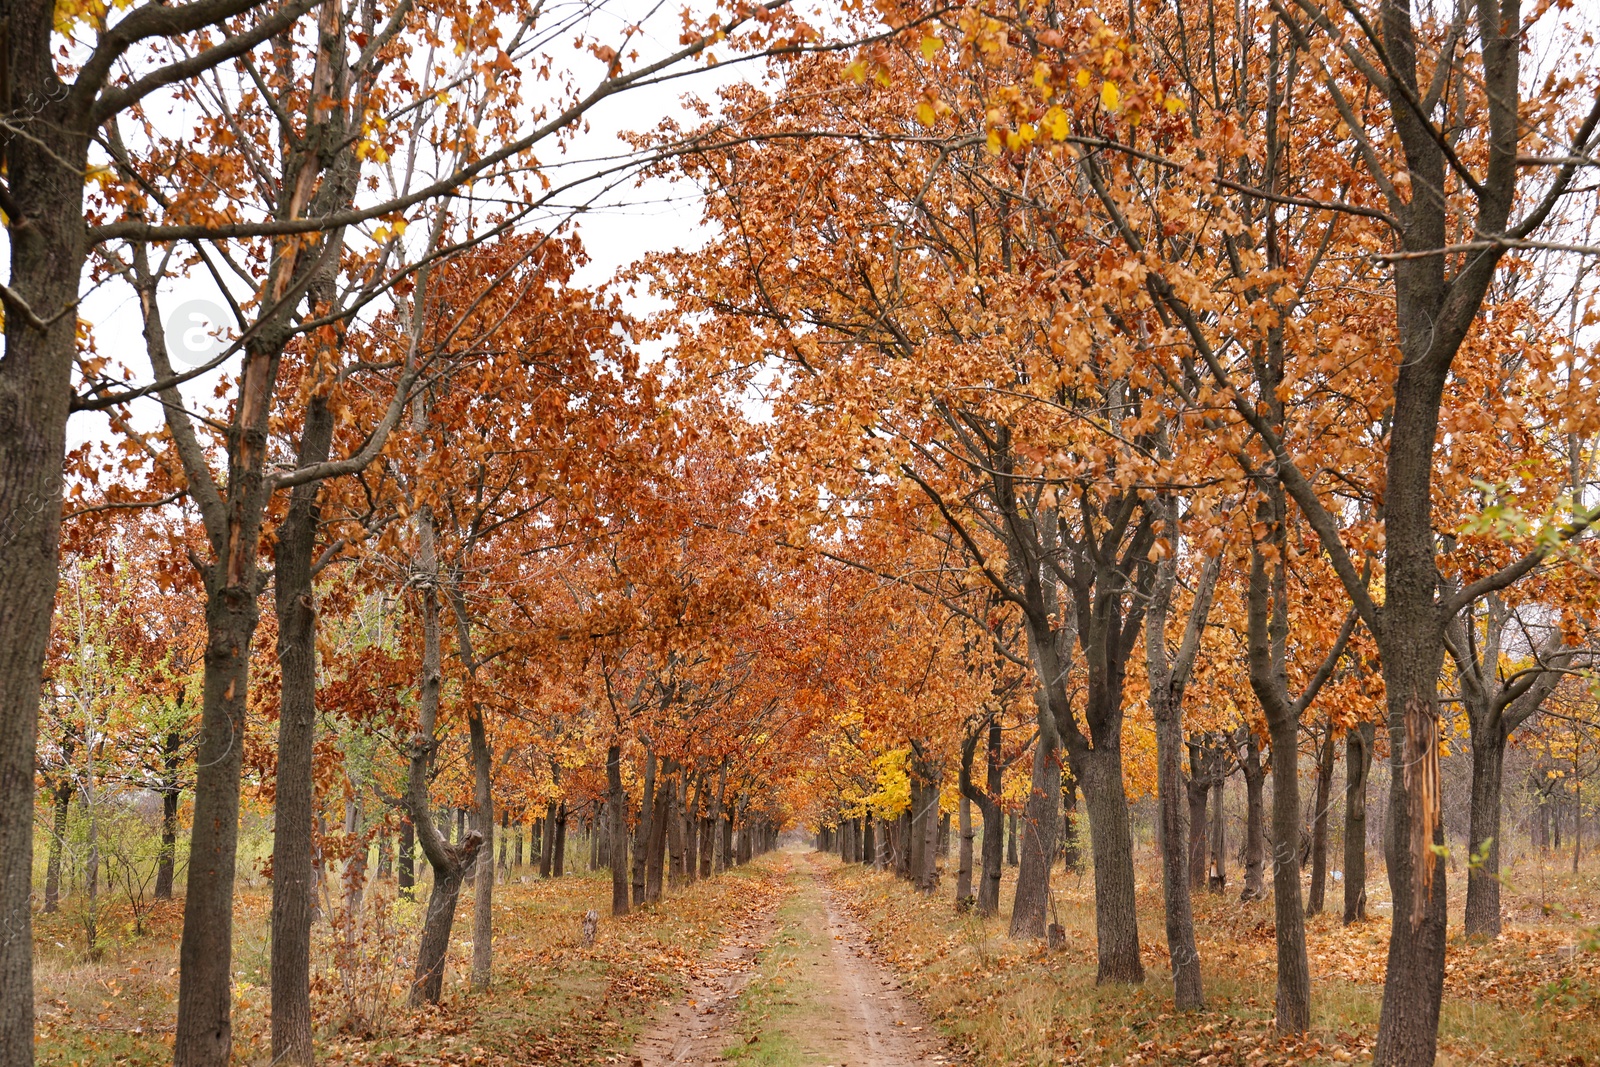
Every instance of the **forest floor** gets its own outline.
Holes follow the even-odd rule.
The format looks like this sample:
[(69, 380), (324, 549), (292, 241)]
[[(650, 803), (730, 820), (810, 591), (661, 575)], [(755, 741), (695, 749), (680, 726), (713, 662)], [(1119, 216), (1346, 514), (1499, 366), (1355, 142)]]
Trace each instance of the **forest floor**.
[(718, 965), (694, 983), (683, 999), (639, 1040), (634, 1053), (642, 1067), (736, 1063), (777, 1067), (832, 1065), (856, 1067), (914, 1067), (952, 1062), (917, 1002), (902, 992), (900, 979), (873, 956), (865, 933), (818, 875), (821, 857), (779, 853), (773, 863), (792, 891), (757, 927), (754, 939), (735, 934), (717, 955)]
[[(1138, 898), (1147, 981), (1143, 986), (1095, 988), (1092, 876), (1055, 876), (1056, 917), (1068, 930), (1061, 952), (1004, 937), (1015, 869), (1007, 868), (1000, 916), (986, 920), (955, 913), (948, 873), (937, 895), (925, 899), (894, 878), (823, 855), (788, 850), (669, 895), (665, 902), (614, 921), (607, 914), (611, 888), (606, 872), (497, 886), (496, 982), (488, 994), (475, 997), (466, 989), (471, 903), (459, 912), (442, 1004), (414, 1012), (403, 1006), (419, 905), (392, 899), (392, 885), (369, 894), (364, 935), (335, 967), (334, 930), (318, 923), (314, 997), (319, 1063), (376, 1066), (502, 1067), (511, 1064), (830, 1064), (866, 1067), (965, 1061), (976, 1065), (1240, 1065), (1362, 1062), (1375, 1038), (1388, 929), (1381, 873), (1371, 879), (1374, 917), (1349, 929), (1327, 914), (1308, 921), (1314, 1024), (1305, 1038), (1282, 1042), (1271, 1033), (1274, 937), (1270, 902), (1239, 903), (1236, 892), (1198, 894), (1194, 903), (1209, 1006), (1199, 1014), (1172, 1013), (1157, 871), (1149, 861), (1140, 866)], [(1462, 878), (1451, 878), (1452, 929), (1439, 1063), (1447, 1067), (1523, 1064), (1600, 1067), (1600, 864), (1576, 874), (1554, 864), (1515, 869), (1506, 892), (1507, 933), (1489, 944), (1467, 944), (1459, 938)], [(181, 902), (162, 903), (136, 932), (126, 907), (109, 907), (99, 916), (103, 953), (87, 958), (82, 912), (73, 900), (59, 915), (35, 915), (39, 1064), (153, 1067), (171, 1062)], [(235, 1063), (268, 1065), (268, 889), (257, 883), (240, 892), (235, 941)], [(581, 916), (591, 907), (603, 915), (595, 945), (582, 945)]]
[[(1092, 875), (1053, 877), (1056, 917), (1067, 930), (1066, 948), (1050, 953), (1038, 942), (1013, 943), (1005, 937), (1016, 870), (1005, 869), (1001, 915), (987, 920), (955, 913), (948, 874), (935, 897), (923, 898), (902, 881), (828, 856), (816, 860), (826, 871), (825, 882), (867, 932), (873, 951), (900, 974), (955, 1050), (976, 1064), (1185, 1065), (1256, 1067), (1269, 1064), (1369, 1062), (1379, 1014), (1389, 926), (1382, 872), (1372, 875), (1372, 918), (1348, 928), (1328, 913), (1308, 919), (1308, 948), (1312, 977), (1312, 1028), (1302, 1039), (1280, 1040), (1272, 1032), (1275, 939), (1271, 900), (1241, 904), (1235, 886), (1225, 894), (1199, 893), (1194, 899), (1207, 1000), (1205, 1012), (1173, 1014), (1157, 869), (1153, 863), (1141, 866), (1138, 888), (1140, 930), (1147, 981), (1142, 986), (1096, 987)], [(1600, 1066), (1600, 870), (1591, 865), (1578, 875), (1556, 864), (1514, 870), (1505, 892), (1506, 932), (1495, 942), (1470, 945), (1459, 936), (1464, 877), (1453, 876), (1445, 1000), (1440, 1029), (1440, 1067), (1507, 1065)]]
[[(497, 885), (495, 983), (485, 996), (470, 995), (466, 985), (471, 949), (472, 909), (467, 889), (454, 928), (444, 996), (438, 1007), (414, 1012), (404, 1006), (421, 905), (392, 899), (392, 883), (369, 892), (364, 937), (347, 952), (345, 968), (335, 968), (334, 933), (326, 922), (315, 926), (313, 1007), (319, 1063), (390, 1067), (409, 1064), (490, 1067), (529, 1063), (573, 1065), (627, 1063), (637, 1034), (676, 1002), (731, 939), (751, 940), (760, 925), (794, 890), (781, 864), (765, 857), (748, 866), (670, 894), (663, 903), (614, 920), (609, 916), (610, 880), (607, 872)], [(171, 1063), (182, 901), (160, 903), (136, 934), (125, 906), (107, 906), (99, 921), (103, 950), (98, 960), (86, 956), (82, 910), (72, 901), (58, 915), (35, 915), (36, 1059), (49, 1066), (154, 1067)], [(269, 1065), (268, 914), (271, 888), (257, 885), (241, 889), (235, 914), (235, 1064)], [(592, 907), (602, 915), (595, 944), (582, 945), (581, 918)]]

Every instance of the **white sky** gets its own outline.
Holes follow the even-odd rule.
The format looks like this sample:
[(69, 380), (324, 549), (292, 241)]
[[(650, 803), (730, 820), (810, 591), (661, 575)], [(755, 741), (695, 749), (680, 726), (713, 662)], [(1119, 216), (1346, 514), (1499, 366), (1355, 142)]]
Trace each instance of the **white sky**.
[[(699, 206), (691, 186), (655, 180), (638, 187), (633, 181), (608, 192), (600, 203), (573, 221), (592, 259), (575, 280), (579, 285), (600, 285), (614, 276), (619, 269), (656, 251), (699, 245)], [(539, 156), (561, 178), (586, 167), (586, 161), (625, 153), (628, 147), (618, 134), (655, 129), (669, 115), (689, 124), (692, 120), (681, 101), (687, 92), (712, 100), (720, 87), (762, 74), (759, 64), (720, 64), (658, 86), (625, 92), (602, 102), (587, 115), (587, 130), (576, 134), (559, 157), (548, 143)], [(115, 284), (87, 294), (79, 312), (93, 327), (100, 354), (133, 369), (138, 380), (149, 380), (138, 306), (125, 286)], [(645, 0), (613, 0), (589, 25), (596, 34), (612, 19), (618, 27), (642, 19), (644, 34), (635, 41), (643, 59), (675, 48), (681, 25), (679, 12)], [(163, 286), (163, 317), (178, 303), (196, 297), (215, 297), (215, 283), (203, 274)], [(602, 72), (596, 57), (571, 48), (569, 36), (553, 47), (555, 57), (587, 85), (593, 85)], [(105, 415), (79, 412), (68, 422), (69, 447), (90, 440), (107, 440), (113, 435)], [(190, 405), (210, 403), (217, 376), (209, 375), (184, 386)], [(154, 400), (135, 404), (134, 422), (141, 427), (155, 428), (161, 416)], [(649, 311), (652, 302), (634, 299), (629, 310)], [(525, 78), (525, 92), (531, 97), (540, 83)], [(236, 373), (239, 363), (235, 357), (223, 369)], [(423, 232), (420, 222), (407, 236)]]

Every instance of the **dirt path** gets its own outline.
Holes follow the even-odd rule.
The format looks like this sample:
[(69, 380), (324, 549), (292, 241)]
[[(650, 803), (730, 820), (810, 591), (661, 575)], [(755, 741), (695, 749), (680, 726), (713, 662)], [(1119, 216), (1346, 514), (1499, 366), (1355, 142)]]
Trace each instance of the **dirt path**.
[(810, 863), (796, 863), (788, 873), (795, 892), (763, 925), (763, 938), (737, 938), (725, 945), (714, 960), (714, 973), (695, 983), (687, 997), (643, 1036), (634, 1050), (635, 1062), (646, 1067), (735, 1063), (853, 1067), (907, 1067), (954, 1062), (915, 1002), (901, 990), (898, 980), (872, 956), (864, 932), (838, 903)]
[(631, 1063), (637, 1067), (662, 1067), (725, 1062), (719, 1057), (722, 1049), (742, 1039), (733, 1026), (738, 997), (755, 973), (758, 953), (767, 946), (777, 927), (771, 907), (733, 921), (733, 927), (709, 962), (691, 982), (685, 997), (662, 1015), (641, 1034), (634, 1047)]

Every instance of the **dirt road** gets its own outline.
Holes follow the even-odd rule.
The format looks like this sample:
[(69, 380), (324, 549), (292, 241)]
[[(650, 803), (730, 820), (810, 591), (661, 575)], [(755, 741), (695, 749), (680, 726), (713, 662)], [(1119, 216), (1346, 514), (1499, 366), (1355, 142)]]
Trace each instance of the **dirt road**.
[(737, 1063), (832, 1065), (836, 1067), (906, 1067), (954, 1062), (913, 1000), (903, 993), (895, 976), (872, 957), (864, 934), (817, 876), (813, 864), (795, 856), (786, 875), (795, 890), (774, 913), (749, 921), (722, 945), (706, 974), (693, 984), (686, 997), (656, 1021), (634, 1047), (635, 1062), (643, 1067)]

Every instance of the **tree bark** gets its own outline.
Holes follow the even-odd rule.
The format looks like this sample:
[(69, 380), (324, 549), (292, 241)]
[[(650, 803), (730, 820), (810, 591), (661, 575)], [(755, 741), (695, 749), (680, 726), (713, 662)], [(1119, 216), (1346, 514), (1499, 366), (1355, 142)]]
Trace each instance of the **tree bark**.
[(986, 777), (985, 788), (980, 795), (973, 798), (982, 813), (984, 834), (981, 849), (981, 873), (978, 892), (977, 909), (980, 915), (987, 917), (998, 913), (1002, 872), (1002, 856), (1005, 837), (1004, 820), (1000, 800), (1003, 785), (1002, 742), (1002, 727), (997, 715), (989, 724), (986, 748)]
[[(474, 775), (474, 828), (479, 840), (471, 865), (477, 872), (474, 888), (473, 941), (470, 986), (474, 992), (486, 992), (492, 981), (493, 953), (493, 896), (495, 880), (493, 838), (495, 827), (492, 775), (493, 752), (488, 739), (481, 707), (472, 695), (467, 700), (469, 739)], [(466, 623), (460, 620), (457, 625), (465, 632)], [(469, 666), (469, 675), (476, 666), (474, 660)], [(463, 656), (471, 656), (470, 651), (462, 651)]]
[(404, 802), (424, 854), (433, 872), (432, 886), (424, 917), (409, 1003), (414, 1007), (437, 1002), (441, 996), (444, 969), (463, 877), (468, 867), (475, 861), (483, 839), (473, 831), (455, 845), (450, 845), (433, 819), (428, 791), (429, 775), (438, 743), (435, 733), (442, 676), (438, 586), (439, 571), (434, 546), (434, 532), (431, 508), (425, 505), (418, 509), (417, 520), (419, 546), (416, 565), (423, 629), (422, 674), (419, 699), (419, 726), (412, 742)]
[[(472, 830), (459, 845), (447, 845), (441, 837), (426, 833), (421, 834), (423, 847), (433, 871), (433, 881), (418, 948), (418, 957), (409, 999), (412, 1008), (437, 1003), (441, 997), (444, 971), (455, 914), (465, 872), (475, 861), (482, 842)], [(431, 851), (427, 843), (434, 836), (438, 847)]]
[(1189, 854), (1189, 879), (1191, 890), (1203, 889), (1206, 884), (1206, 864), (1208, 837), (1207, 802), (1211, 792), (1211, 783), (1207, 765), (1209, 753), (1199, 735), (1191, 735), (1187, 743), (1191, 771), (1184, 785), (1188, 802)]
[(683, 775), (681, 771), (668, 780), (667, 786), (669, 797), (669, 813), (665, 830), (666, 874), (665, 884), (675, 888), (681, 885), (683, 880), (682, 869), (684, 857), (684, 844), (682, 831), (683, 813)]
[(973, 897), (972, 887), (974, 850), (973, 845), (974, 833), (970, 798), (964, 794), (958, 800), (958, 830), (959, 836), (957, 874), (955, 893), (958, 902), (963, 904)]
[(1332, 719), (1326, 725), (1324, 737), (1318, 751), (1319, 756), (1315, 791), (1311, 851), (1311, 878), (1306, 914), (1312, 916), (1320, 914), (1324, 906), (1327, 872), (1328, 815), (1331, 802), (1331, 788), (1335, 756)]
[(627, 799), (621, 775), (621, 743), (613, 742), (607, 749), (607, 765), (609, 836), (611, 851), (609, 859), (612, 885), (612, 916), (621, 916), (629, 913), (629, 873), (627, 861), (628, 840), (626, 826)]
[(1032, 768), (1031, 791), (1021, 820), (1022, 836), (1018, 877), (1015, 888), (1009, 936), (1013, 938), (1045, 938), (1048, 920), (1049, 884), (1058, 834), (1058, 812), (1061, 766), (1057, 752), (1042, 735), (1035, 746)]
[(671, 819), (673, 792), (672, 777), (676, 768), (671, 760), (663, 760), (659, 772), (660, 776), (655, 783), (653, 809), (650, 821), (650, 833), (646, 840), (645, 903), (657, 903), (662, 897), (664, 856), (668, 826)]
[[(1226, 825), (1226, 799), (1228, 775), (1218, 773), (1211, 790), (1212, 796), (1209, 803), (1210, 813), (1210, 861), (1207, 877), (1208, 891), (1216, 893), (1225, 893), (1228, 882), (1228, 859)], [(1261, 811), (1261, 797), (1258, 790), (1255, 806), (1259, 870)]]
[[(1314, 682), (1296, 701), (1289, 698), (1287, 675), (1288, 622), (1285, 502), (1281, 493), (1269, 490), (1257, 506), (1256, 521), (1268, 529), (1266, 543), (1253, 543), (1247, 598), (1247, 648), (1251, 686), (1269, 726), (1273, 788), (1271, 835), (1277, 975), (1275, 1023), (1279, 1034), (1303, 1033), (1309, 1026), (1310, 1010), (1309, 972), (1300, 879), (1301, 807), (1298, 760), (1299, 729), (1302, 714), (1322, 682)], [(1336, 650), (1318, 674), (1324, 681), (1348, 637), (1348, 622)]]
[(1464, 929), (1468, 937), (1493, 939), (1501, 933), (1501, 911), (1499, 869), (1501, 798), (1504, 758), (1507, 740), (1504, 731), (1480, 731), (1472, 740), (1473, 762), (1471, 785), (1469, 847), (1470, 859), (1482, 861), (1469, 864)]
[(1242, 728), (1244, 753), (1239, 762), (1245, 780), (1247, 796), (1247, 808), (1242, 901), (1264, 899), (1265, 836), (1264, 831), (1264, 772), (1259, 744), (1249, 726)]
[[(941, 822), (939, 807), (940, 787), (937, 778), (930, 778), (925, 799), (923, 864), (917, 880), (918, 889), (926, 895), (930, 895), (936, 891), (938, 884), (938, 873), (937, 864), (939, 833)], [(930, 767), (930, 773), (936, 773), (936, 767)]]
[(410, 816), (402, 817), (398, 855), (397, 890), (400, 896), (406, 899), (414, 899), (415, 871), (415, 832)]
[(231, 1058), (232, 923), (239, 813), (241, 761), (248, 703), (250, 650), (258, 620), (255, 554), (257, 517), (246, 518), (248, 549), (239, 546), (234, 553), (235, 565), (207, 570), (207, 628), (201, 730), (196, 751), (195, 813), (191, 836), (179, 963), (178, 1018), (174, 1049), (174, 1067), (209, 1067), (226, 1064)]
[(639, 817), (635, 828), (634, 851), (632, 862), (632, 897), (634, 906), (646, 903), (646, 867), (649, 854), (656, 797), (657, 760), (654, 745), (646, 740), (645, 771)]
[(154, 897), (158, 899), (172, 899), (175, 875), (179, 807), (181, 788), (178, 775), (181, 758), (182, 737), (175, 731), (170, 731), (163, 740), (162, 816)]
[(1346, 796), (1344, 842), (1344, 901), (1342, 921), (1347, 925), (1366, 918), (1366, 835), (1366, 798), (1375, 731), (1373, 723), (1363, 721), (1346, 733)]
[(1193, 922), (1183, 773), (1184, 733), (1182, 701), (1197, 656), (1220, 567), (1220, 557), (1214, 556), (1204, 563), (1177, 654), (1169, 653), (1166, 632), (1177, 581), (1176, 550), (1181, 536), (1176, 499), (1164, 496), (1155, 503), (1172, 551), (1162, 559), (1149, 596), (1145, 647), (1150, 709), (1155, 727), (1157, 750), (1158, 825), (1162, 860), (1165, 924), (1177, 1011), (1200, 1010), (1204, 1005), (1203, 982)]
[[(1174, 986), (1174, 1007), (1180, 1011), (1198, 1010), (1204, 1006), (1203, 981), (1196, 942), (1190, 890), (1189, 829), (1185, 821), (1185, 803), (1182, 765), (1183, 737), (1181, 714), (1178, 708), (1157, 706), (1172, 703), (1169, 697), (1152, 691), (1151, 704), (1156, 729), (1158, 800), (1166, 932)], [(1159, 640), (1159, 636), (1152, 630), (1149, 640)]]
[(546, 803), (545, 815), (543, 819), (540, 864), (540, 877), (547, 880), (552, 876), (554, 856), (555, 835), (554, 828), (556, 812), (556, 804), (553, 800)]
[(1298, 762), (1298, 722), (1272, 724), (1272, 769), (1273, 791), (1272, 818), (1273, 886), (1278, 973), (1277, 978), (1275, 1022), (1279, 1033), (1302, 1033), (1310, 1026), (1310, 983), (1298, 858), (1300, 834), (1300, 808)]
[(564, 863), (566, 848), (566, 837), (569, 814), (564, 798), (558, 806), (555, 826), (552, 868), (552, 877), (561, 878), (564, 874)]
[(58, 910), (60, 898), (60, 879), (63, 849), (67, 831), (70, 802), (75, 790), (69, 779), (65, 778), (53, 789), (53, 814), (42, 913), (53, 913)]
[(1061, 792), (1062, 800), (1061, 811), (1060, 850), (1063, 862), (1063, 868), (1066, 873), (1080, 874), (1082, 869), (1082, 856), (1078, 812), (1078, 791), (1076, 778), (1072, 774), (1070, 762), (1063, 765), (1061, 779)]
[(1094, 867), (1098, 969), (1097, 983), (1121, 982), (1140, 983), (1145, 977), (1139, 950), (1130, 814), (1122, 780), (1121, 745), (1086, 752), (1078, 757), (1077, 777), (1083, 783), (1086, 806), (1088, 810)]
[(510, 842), (511, 836), (509, 811), (502, 806), (500, 817), (500, 825), (498, 841), (498, 879), (503, 883), (509, 880), (511, 859), (510, 854)]
[[(295, 487), (275, 539), (274, 590), (280, 682), (272, 862), (271, 975), (271, 1044), (273, 1061), (288, 1067), (307, 1067), (314, 1062), (310, 997), (310, 953), (312, 898), (313, 769), (316, 715), (316, 615), (313, 586), (314, 557), (320, 518), (320, 482), (311, 482)], [(325, 395), (313, 397), (308, 405), (299, 446), (298, 467), (322, 463), (329, 458), (334, 427), (334, 415)]]
[[(7, 305), (4, 316), (5, 356), (0, 361), (0, 918), (0, 1064), (27, 1067), (34, 1062), (34, 1018), (32, 897), (35, 769), (39, 699), (58, 579), (58, 548), (67, 421), (77, 344), (77, 305), (86, 249), (83, 203), (90, 122), (68, 109), (69, 91), (55, 73), (54, 4), (10, 4), (4, 40), (8, 121), (0, 146), (5, 160), (11, 293), (35, 313), (30, 317)], [(32, 115), (20, 114), (24, 101), (38, 108)], [(10, 132), (14, 122), (24, 125), (25, 135)]]

